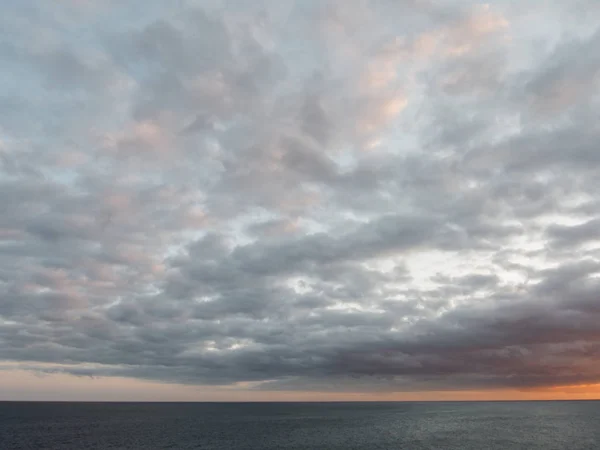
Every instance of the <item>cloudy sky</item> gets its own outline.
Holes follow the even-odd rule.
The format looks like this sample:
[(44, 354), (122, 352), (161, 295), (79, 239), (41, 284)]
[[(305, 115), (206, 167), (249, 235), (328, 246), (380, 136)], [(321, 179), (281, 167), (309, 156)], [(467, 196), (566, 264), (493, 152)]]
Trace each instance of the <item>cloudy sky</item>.
[(143, 400), (384, 399), (583, 397), (600, 394), (600, 125), (600, 4), (595, 0), (498, 0), (488, 4), (467, 0), (130, 0), (0, 1), (0, 399), (139, 399)]

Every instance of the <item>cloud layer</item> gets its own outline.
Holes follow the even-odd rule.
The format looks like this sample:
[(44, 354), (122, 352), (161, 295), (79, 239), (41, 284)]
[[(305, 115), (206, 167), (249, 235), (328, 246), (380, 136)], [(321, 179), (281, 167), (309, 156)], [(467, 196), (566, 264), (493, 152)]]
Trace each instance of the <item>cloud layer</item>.
[(128, 2), (70, 0), (57, 5), (41, 2), (6, 2), (0, 22), (0, 238), (0, 358), (22, 369), (80, 375), (129, 377), (185, 384), (241, 386), (264, 390), (399, 391), (546, 387), (600, 383), (600, 206), (599, 93), (600, 53), (600, 10), (594, 2), (495, 2), (489, 5), (468, 1), (230, 1)]

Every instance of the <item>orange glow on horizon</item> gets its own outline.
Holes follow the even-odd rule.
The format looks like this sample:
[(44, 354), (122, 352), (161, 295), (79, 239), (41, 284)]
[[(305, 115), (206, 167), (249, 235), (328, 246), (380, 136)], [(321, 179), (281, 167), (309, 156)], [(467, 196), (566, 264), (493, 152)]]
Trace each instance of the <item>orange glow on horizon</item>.
[(383, 392), (379, 393), (341, 392), (273, 391), (261, 391), (220, 386), (195, 386), (171, 384), (132, 379), (103, 377), (99, 378), (79, 377), (62, 374), (41, 375), (26, 371), (16, 369), (0, 371), (0, 400), (93, 401), (237, 401), (251, 402), (260, 401), (460, 401), (506, 401), (551, 400), (600, 400), (600, 383), (565, 386), (555, 386), (544, 388), (521, 390), (513, 389), (493, 390), (406, 392)]

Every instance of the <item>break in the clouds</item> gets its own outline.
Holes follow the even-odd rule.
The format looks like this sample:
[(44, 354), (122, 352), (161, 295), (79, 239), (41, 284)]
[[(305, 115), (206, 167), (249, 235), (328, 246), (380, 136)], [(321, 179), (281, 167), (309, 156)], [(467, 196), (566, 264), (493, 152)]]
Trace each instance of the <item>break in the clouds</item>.
[(262, 390), (383, 391), (525, 388), (600, 383), (600, 126), (600, 9), (595, 1), (391, 1), (99, 1), (2, 1), (0, 22), (0, 357), (12, 368), (79, 375), (129, 377), (173, 383), (240, 386)]

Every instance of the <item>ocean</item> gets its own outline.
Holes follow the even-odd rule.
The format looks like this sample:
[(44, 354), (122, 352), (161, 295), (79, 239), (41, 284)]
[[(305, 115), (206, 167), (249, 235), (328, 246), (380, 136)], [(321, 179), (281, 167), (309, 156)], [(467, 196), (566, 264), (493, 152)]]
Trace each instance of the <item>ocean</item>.
[(369, 450), (386, 449), (458, 449), (463, 450), (524, 449), (600, 449), (600, 401), (558, 401), (554, 402), (472, 402), (298, 403), (72, 403), (0, 402), (0, 450), (23, 449), (190, 449), (223, 450), (239, 449), (256, 450), (285, 449)]

